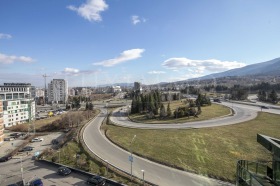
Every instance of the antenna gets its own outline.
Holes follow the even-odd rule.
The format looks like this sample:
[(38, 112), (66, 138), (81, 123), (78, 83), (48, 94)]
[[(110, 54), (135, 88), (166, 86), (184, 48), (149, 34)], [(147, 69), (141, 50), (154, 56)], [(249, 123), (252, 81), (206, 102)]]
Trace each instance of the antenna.
[(45, 73), (44, 75), (42, 75), (44, 79), (45, 83), (45, 87), (44, 96), (45, 100), (44, 98), (45, 105), (47, 102), (47, 93), (46, 82), (46, 78), (51, 76), (47, 76)]

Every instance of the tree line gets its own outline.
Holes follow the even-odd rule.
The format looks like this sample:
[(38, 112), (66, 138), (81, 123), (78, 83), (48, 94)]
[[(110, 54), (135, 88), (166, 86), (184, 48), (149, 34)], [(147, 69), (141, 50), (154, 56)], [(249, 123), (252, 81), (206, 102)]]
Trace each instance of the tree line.
[(201, 114), (201, 106), (211, 105), (211, 102), (209, 98), (204, 95), (199, 94), (196, 100), (187, 100), (184, 102), (185, 106), (178, 107), (172, 114), (172, 112), (170, 106), (170, 101), (167, 105), (167, 109), (161, 101), (161, 95), (159, 91), (153, 91), (147, 94), (135, 94), (134, 93), (131, 105), (131, 114), (137, 114), (135, 113), (145, 114), (148, 119), (156, 118), (157, 115), (159, 119), (171, 118), (170, 117), (178, 118), (187, 116), (188, 117), (193, 116), (198, 117), (199, 114)]

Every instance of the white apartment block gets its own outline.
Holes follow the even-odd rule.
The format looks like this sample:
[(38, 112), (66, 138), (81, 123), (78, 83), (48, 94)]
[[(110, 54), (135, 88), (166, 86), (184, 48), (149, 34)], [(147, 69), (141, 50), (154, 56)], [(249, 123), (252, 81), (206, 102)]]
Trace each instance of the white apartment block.
[(35, 118), (35, 103), (34, 99), (35, 95), (35, 89), (31, 84), (25, 83), (3, 83), (5, 84), (0, 86), (0, 98), (3, 102), (3, 115), (4, 125), (5, 127), (9, 127), (15, 125), (24, 123)]
[(3, 112), (3, 103), (1, 99), (0, 102), (0, 145), (4, 140), (4, 127)]
[(4, 107), (4, 122), (5, 128), (24, 123), (29, 122), (29, 117), (31, 121), (32, 119), (33, 121), (36, 112), (35, 109), (35, 101), (30, 99), (24, 99), (20, 100), (6, 100), (3, 105)]
[(48, 85), (48, 102), (55, 103), (66, 103), (68, 99), (68, 87), (67, 82), (63, 79), (53, 79)]

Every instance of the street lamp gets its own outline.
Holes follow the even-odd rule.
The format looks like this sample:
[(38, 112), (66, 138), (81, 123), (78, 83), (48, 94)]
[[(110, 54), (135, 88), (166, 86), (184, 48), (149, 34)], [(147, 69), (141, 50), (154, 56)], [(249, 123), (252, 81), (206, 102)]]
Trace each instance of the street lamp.
[(136, 136), (135, 134), (131, 141), (130, 146), (130, 153), (129, 160), (131, 163), (131, 181), (132, 179), (132, 166), (133, 162), (132, 149), (132, 144), (136, 137)]
[(23, 174), (22, 160), (22, 155), (21, 157), (21, 175), (23, 184), (25, 184), (25, 182)]
[(145, 185), (144, 176), (145, 171), (143, 170), (141, 170), (143, 175), (143, 186)]
[(108, 176), (108, 160), (105, 160), (106, 164), (106, 176)]
[(58, 150), (59, 156), (59, 165), (60, 163), (60, 150)]

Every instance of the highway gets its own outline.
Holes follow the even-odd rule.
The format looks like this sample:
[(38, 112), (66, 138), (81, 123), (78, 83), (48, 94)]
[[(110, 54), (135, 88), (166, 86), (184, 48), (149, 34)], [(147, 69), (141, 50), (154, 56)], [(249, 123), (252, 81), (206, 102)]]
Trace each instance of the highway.
[[(133, 175), (142, 178), (142, 174), (141, 170), (145, 170), (145, 179), (151, 182), (161, 186), (178, 185), (176, 186), (211, 185), (223, 185), (230, 184), (222, 182), (202, 176), (175, 169), (156, 163), (150, 161), (140, 157), (133, 155)], [(257, 116), (257, 112), (261, 111), (259, 106), (246, 105), (229, 102), (223, 102), (222, 104), (233, 109), (235, 113), (233, 116), (222, 117), (204, 121), (175, 124), (152, 124), (136, 123), (129, 121), (125, 115), (125, 109), (115, 111), (111, 120), (121, 126), (129, 127), (133, 128), (154, 129), (188, 128), (196, 128), (220, 126), (226, 125), (235, 124), (253, 119)], [(85, 143), (91, 150), (93, 152), (102, 159), (107, 161), (111, 164), (129, 173), (130, 173), (130, 166), (129, 157), (130, 153), (122, 149), (110, 142), (100, 130), (101, 123), (107, 115), (106, 110), (101, 108), (101, 112), (86, 128), (83, 135)], [(280, 110), (274, 109), (262, 109), (262, 111), (276, 114), (280, 114)]]
[[(197, 186), (226, 185), (226, 183), (216, 180), (195, 174), (190, 173), (182, 171), (158, 164), (137, 156), (133, 156), (133, 175), (142, 178), (142, 174), (141, 170), (145, 170), (145, 179), (151, 182), (161, 186), (168, 186), (172, 185), (181, 186)], [(130, 166), (129, 157), (130, 153), (118, 147), (110, 142), (100, 130), (100, 127), (103, 120), (107, 115), (105, 108), (100, 110), (103, 111), (89, 124), (87, 126), (84, 131), (83, 137), (86, 144), (89, 148), (93, 152), (98, 156), (104, 160), (106, 160), (111, 164), (129, 173), (130, 173)]]

